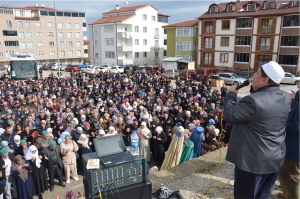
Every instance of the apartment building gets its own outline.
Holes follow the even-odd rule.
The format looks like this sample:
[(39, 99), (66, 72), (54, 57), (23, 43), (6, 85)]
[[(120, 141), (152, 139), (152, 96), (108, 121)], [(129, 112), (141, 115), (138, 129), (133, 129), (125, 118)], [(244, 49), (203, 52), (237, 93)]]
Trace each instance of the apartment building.
[(84, 53), (84, 49), (88, 46), (84, 46), (84, 42), (87, 38), (83, 35), (86, 30), (86, 19), (85, 12), (69, 11), (58, 10), (40, 5), (21, 7), (11, 7), (2, 5), (0, 8), (0, 28), (2, 31), (0, 39), (0, 63), (7, 65), (12, 55), (29, 55), (35, 58), (37, 63), (56, 62), (59, 57), (61, 63), (83, 63), (84, 57), (87, 57), (87, 53)]
[(169, 15), (159, 13), (157, 8), (149, 4), (141, 5), (125, 7), (116, 6), (115, 9), (103, 13), (103, 17), (89, 24), (90, 40), (91, 43), (90, 48), (90, 60), (93, 65), (102, 65), (106, 64), (113, 65), (134, 64), (139, 65), (150, 64), (148, 65), (158, 64), (163, 57), (166, 56), (166, 45), (164, 42), (167, 36), (164, 32), (162, 26), (167, 25)]
[(163, 26), (164, 29), (167, 30), (167, 56), (170, 57), (179, 57), (185, 60), (193, 61), (197, 61), (198, 53), (198, 24), (199, 20), (197, 19), (193, 19), (195, 20), (190, 20), (176, 23)]
[(209, 5), (208, 11), (199, 17), (199, 48), (198, 65), (201, 67), (213, 67), (230, 70), (255, 70), (263, 64), (272, 60), (278, 62), (287, 71), (295, 73), (299, 66), (299, 43), (300, 27), (299, 0), (270, 0), (266, 1), (240, 1), (214, 4)]

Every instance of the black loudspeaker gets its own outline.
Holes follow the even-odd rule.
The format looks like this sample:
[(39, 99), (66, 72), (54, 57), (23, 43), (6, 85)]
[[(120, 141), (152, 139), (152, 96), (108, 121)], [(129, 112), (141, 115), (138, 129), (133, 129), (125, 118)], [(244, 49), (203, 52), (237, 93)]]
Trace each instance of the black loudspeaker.
[[(105, 191), (102, 190), (102, 198), (105, 199), (152, 199), (152, 183), (149, 179), (147, 182), (148, 183), (139, 183), (131, 185), (124, 187), (119, 188), (117, 192), (117, 190), (113, 188), (110, 190), (106, 190), (106, 194), (105, 195)], [(101, 198), (99, 196), (89, 197), (89, 193), (88, 183), (84, 180), (85, 193), (86, 199), (97, 199)], [(119, 195), (118, 193), (119, 191)]]

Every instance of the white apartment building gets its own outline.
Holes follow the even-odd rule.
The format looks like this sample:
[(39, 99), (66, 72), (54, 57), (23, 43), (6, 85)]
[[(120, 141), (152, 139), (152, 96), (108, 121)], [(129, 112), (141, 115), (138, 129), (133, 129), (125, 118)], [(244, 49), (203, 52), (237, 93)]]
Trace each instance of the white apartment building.
[(86, 17), (85, 12), (59, 10), (47, 7), (43, 5), (38, 5), (22, 7), (11, 7), (0, 5), (0, 27), (1, 31), (0, 44), (0, 64), (7, 65), (12, 55), (29, 55), (35, 58), (37, 63), (56, 62), (59, 57), (61, 63), (83, 63), (85, 58), (88, 57), (87, 48), (83, 41), (88, 39), (84, 34), (86, 30)]
[(139, 65), (150, 64), (148, 65), (158, 64), (166, 55), (166, 43), (167, 35), (162, 26), (167, 25), (169, 15), (159, 13), (157, 8), (149, 4), (141, 5), (119, 8), (118, 6), (114, 9), (104, 13), (102, 18), (89, 24), (90, 44), (90, 60), (93, 65), (102, 65), (106, 64), (113, 65), (134, 64)]

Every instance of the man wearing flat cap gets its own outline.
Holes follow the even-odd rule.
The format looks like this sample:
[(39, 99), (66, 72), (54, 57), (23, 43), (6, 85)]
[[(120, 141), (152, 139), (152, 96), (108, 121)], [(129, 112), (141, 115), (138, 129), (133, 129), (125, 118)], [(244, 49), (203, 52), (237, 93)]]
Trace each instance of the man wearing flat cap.
[(37, 138), (36, 142), (36, 146), (39, 151), (40, 151), (49, 146), (50, 142), (53, 141), (53, 137), (48, 135), (48, 131), (46, 130), (45, 130), (41, 133), (43, 134), (38, 138)]
[(252, 84), (254, 91), (252, 94), (245, 96), (237, 105), (237, 93), (235, 84), (228, 89), (225, 99), (224, 114), (224, 120), (233, 125), (229, 142), (229, 146), (226, 158), (229, 162), (235, 164), (234, 198), (260, 198), (265, 199), (269, 198), (271, 190), (277, 178), (280, 168), (284, 161), (286, 151), (285, 140), (285, 128), (291, 104), (291, 98), (287, 92), (280, 90), (280, 83), (285, 74), (281, 66), (275, 62), (271, 61), (260, 68), (253, 75), (253, 80)]

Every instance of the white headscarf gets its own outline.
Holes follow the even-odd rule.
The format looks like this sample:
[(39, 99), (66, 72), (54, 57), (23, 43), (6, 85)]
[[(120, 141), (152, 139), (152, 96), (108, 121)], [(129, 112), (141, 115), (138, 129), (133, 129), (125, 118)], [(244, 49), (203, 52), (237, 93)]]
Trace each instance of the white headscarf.
[[(107, 136), (117, 135), (118, 134), (113, 126), (111, 126), (110, 125), (109, 130), (107, 134)], [(112, 130), (115, 132), (111, 133), (111, 131)]]
[[(38, 151), (36, 147), (37, 146), (31, 145), (28, 149), (26, 155), (26, 160), (30, 160), (33, 158), (31, 157), (36, 157), (36, 165), (39, 169), (40, 168), (42, 160), (41, 162), (41, 160), (38, 155)], [(31, 152), (36, 151), (36, 153), (34, 154)]]
[(87, 146), (85, 147), (89, 149), (89, 145), (88, 144), (89, 140), (87, 138), (84, 142), (83, 140), (87, 137), (86, 134), (81, 134), (78, 141), (76, 141), (80, 144), (84, 144)]
[(163, 130), (161, 126), (158, 126), (158, 128), (157, 126), (155, 130), (157, 131), (158, 135), (162, 133)]
[[(19, 135), (15, 135), (14, 138), (15, 145), (16, 143), (18, 147), (20, 144), (20, 136)], [(19, 140), (17, 144), (16, 140)]]

